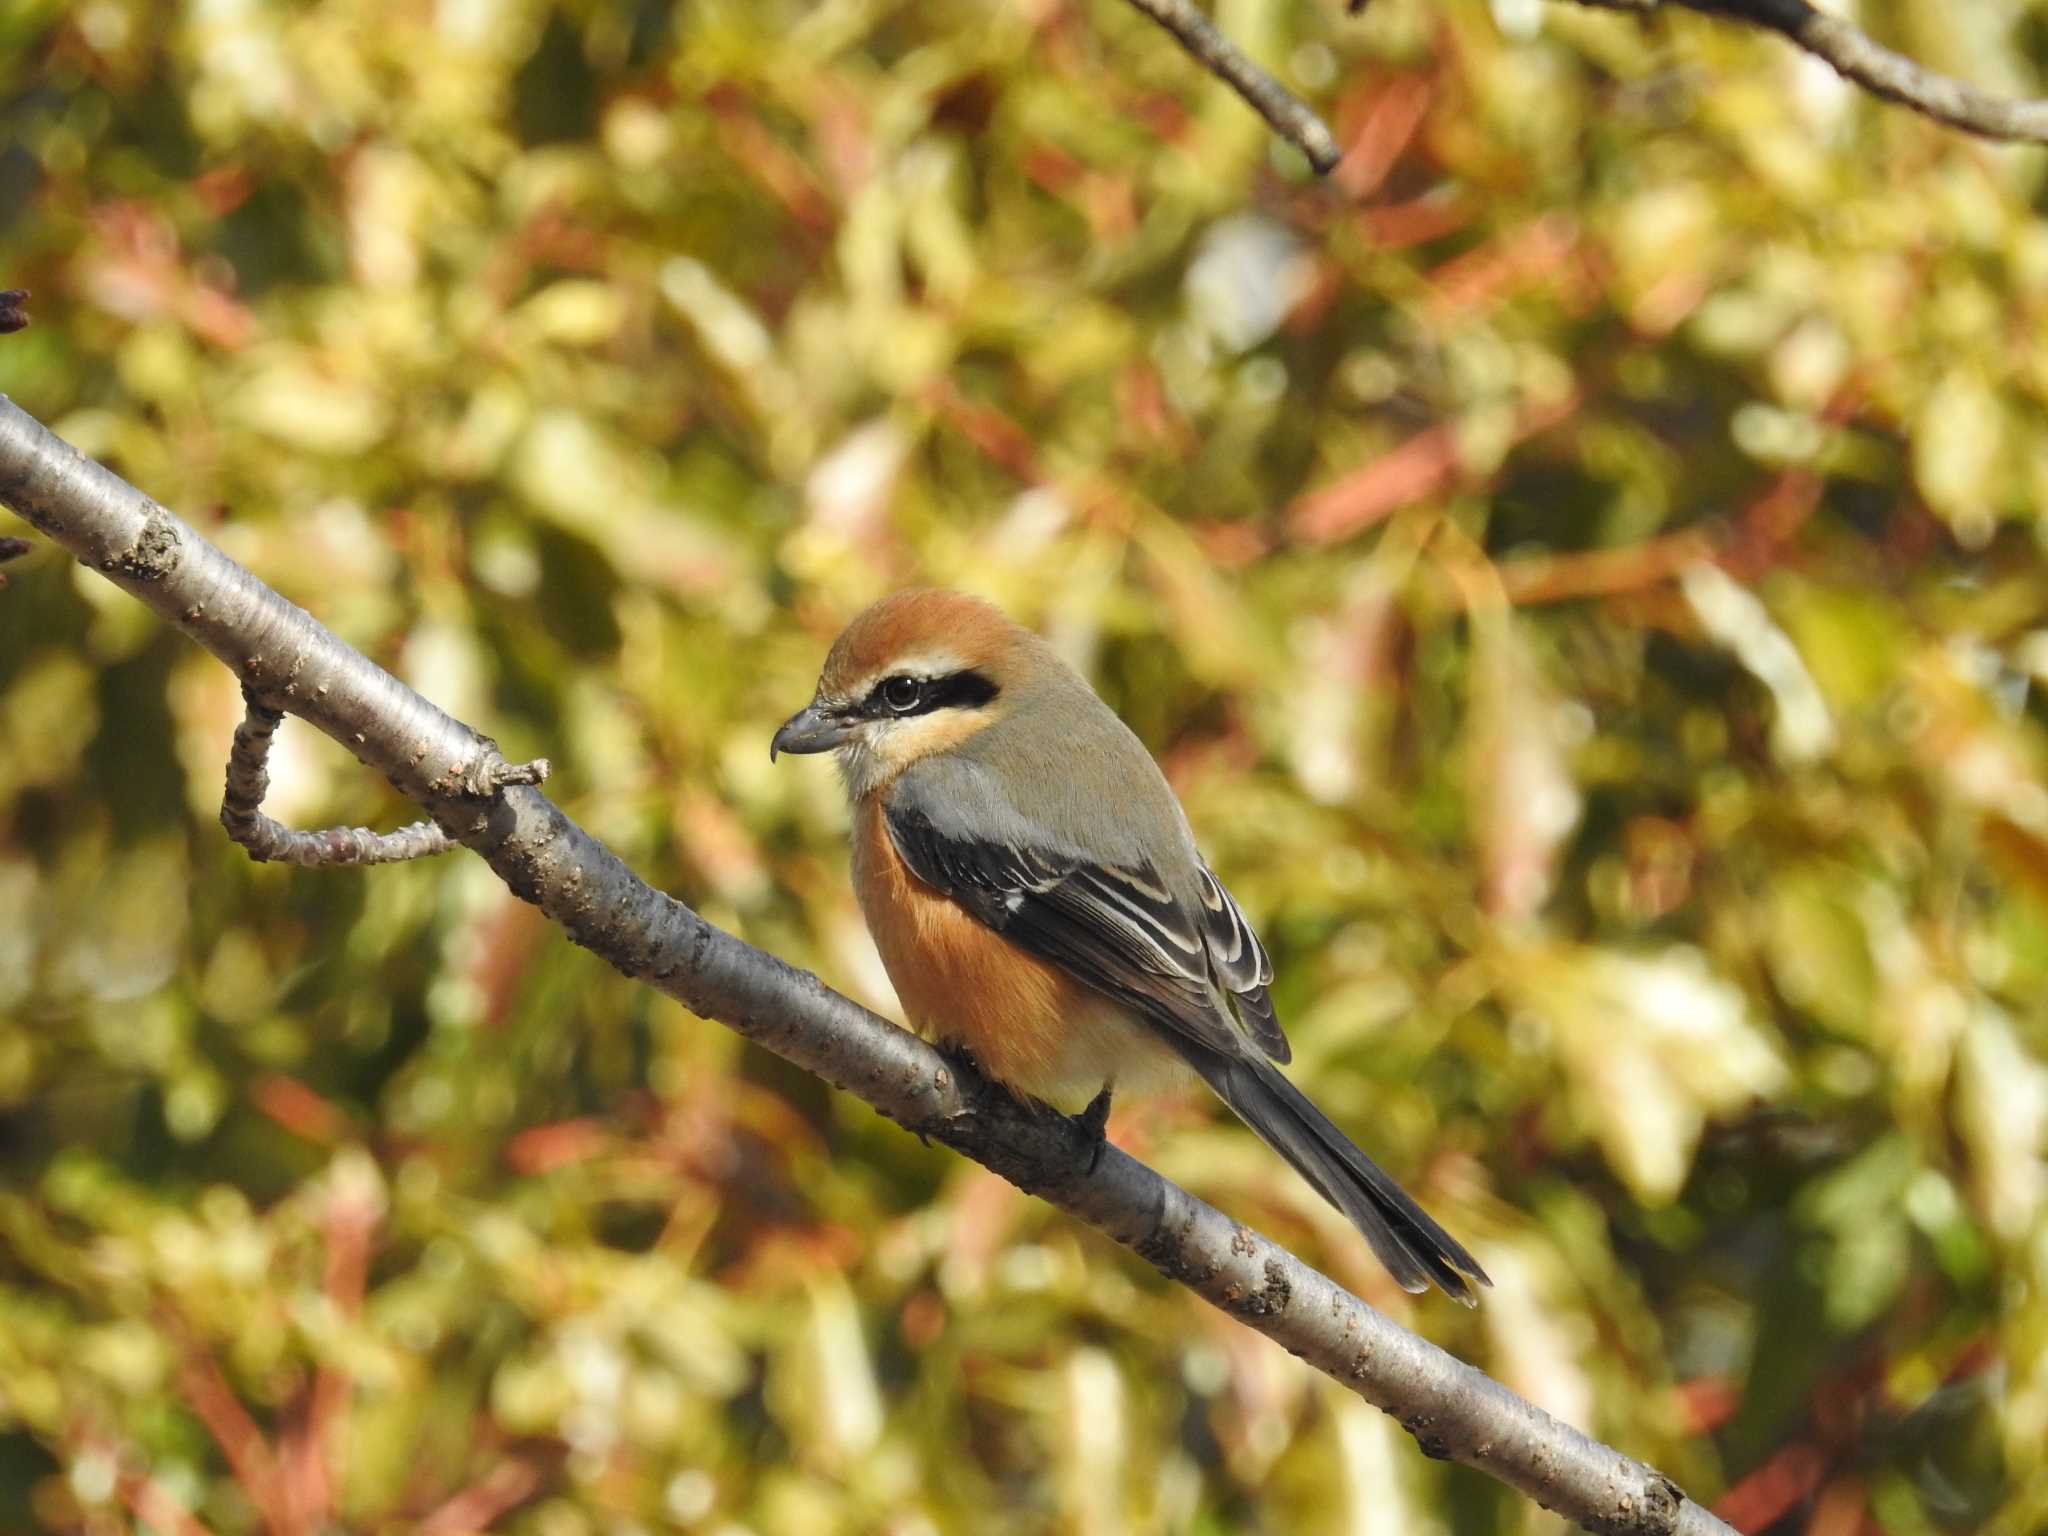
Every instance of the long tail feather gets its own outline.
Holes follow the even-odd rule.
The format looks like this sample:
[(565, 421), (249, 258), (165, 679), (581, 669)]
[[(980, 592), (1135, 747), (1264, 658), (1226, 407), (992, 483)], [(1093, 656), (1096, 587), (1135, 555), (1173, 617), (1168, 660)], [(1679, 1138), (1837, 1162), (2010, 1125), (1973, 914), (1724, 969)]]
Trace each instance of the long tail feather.
[(1183, 1052), (1200, 1075), (1245, 1123), (1358, 1228), (1382, 1263), (1404, 1289), (1420, 1293), (1433, 1281), (1454, 1299), (1468, 1306), (1477, 1304), (1471, 1281), (1490, 1286), (1491, 1281), (1471, 1254), (1374, 1163), (1271, 1063), (1246, 1057), (1230, 1058), (1197, 1049)]

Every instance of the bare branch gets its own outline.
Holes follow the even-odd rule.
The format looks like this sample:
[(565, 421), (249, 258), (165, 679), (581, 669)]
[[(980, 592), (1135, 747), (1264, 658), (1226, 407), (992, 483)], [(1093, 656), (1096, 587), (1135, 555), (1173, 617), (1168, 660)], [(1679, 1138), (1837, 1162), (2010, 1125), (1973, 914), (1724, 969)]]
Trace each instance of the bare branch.
[[(284, 715), (245, 690), (245, 717), (234, 733), (219, 819), (230, 837), (257, 862), (282, 861), (302, 867), (394, 863), (437, 855), (456, 845), (441, 828), (429, 821), (413, 823), (395, 832), (380, 834), (365, 828), (335, 827), (307, 833), (287, 828), (259, 810), (270, 784), (266, 760), (277, 727)], [(551, 768), (546, 758), (515, 766), (500, 761), (483, 769), (486, 782), (481, 792), (488, 794), (510, 784), (533, 785), (546, 781)]]
[(1899, 103), (1948, 126), (1991, 139), (2048, 143), (2048, 99), (2005, 99), (1933, 71), (1881, 45), (1847, 21), (1823, 13), (1804, 0), (1578, 0), (1589, 7), (1647, 13), (1667, 5), (1744, 22), (1779, 33), (1800, 48), (1827, 63), (1844, 77), (1882, 98)]
[(1315, 112), (1240, 50), (1189, 0), (1128, 0), (1131, 4), (1167, 30), (1191, 56), (1233, 89), (1269, 123), (1276, 133), (1302, 151), (1318, 174), (1327, 174), (1341, 159), (1341, 151), (1331, 131)]
[(1774, 30), (1878, 96), (1906, 105), (1950, 126), (1990, 138), (2048, 142), (2048, 101), (2034, 99), (2007, 100), (1932, 71), (1882, 46), (1844, 20), (1824, 14), (1802, 0), (1688, 0), (1704, 12), (1734, 16)]
[(0, 397), (0, 499), (230, 666), (246, 689), (319, 727), (426, 807), (443, 830), (485, 858), (510, 887), (611, 964), (846, 1090), (913, 1131), (942, 1141), (1123, 1244), (1150, 1264), (1399, 1419), (1426, 1451), (1485, 1471), (1579, 1524), (1602, 1533), (1734, 1534), (1657, 1472), (1586, 1436), (1394, 1323), (1262, 1235), (1241, 1226), (1065, 1117), (1032, 1110), (915, 1037), (649, 887), (535, 789), (518, 785), (490, 797), (495, 749), (256, 580), (183, 522)]
[[(1821, 12), (1805, 0), (1577, 0), (1587, 7), (1646, 15), (1668, 6), (1742, 22), (1777, 33), (1878, 97), (1901, 104), (1947, 126), (1991, 139), (2048, 143), (2048, 99), (2001, 97), (1927, 68), (1883, 46), (1846, 20)], [(1127, 0), (1167, 30), (1191, 56), (1234, 89), (1283, 138), (1301, 150), (1319, 174), (1329, 173), (1343, 153), (1321, 117), (1236, 47), (1190, 0)], [(1348, 0), (1347, 10), (1355, 15), (1365, 9), (1366, 0)]]
[(383, 836), (364, 828), (336, 828), (310, 833), (290, 829), (259, 811), (270, 784), (266, 761), (276, 728), (284, 717), (282, 712), (264, 705), (252, 694), (245, 694), (246, 715), (234, 732), (219, 819), (230, 837), (257, 862), (278, 861), (303, 865), (397, 862), (438, 854), (456, 846), (446, 833), (430, 821), (418, 822)]

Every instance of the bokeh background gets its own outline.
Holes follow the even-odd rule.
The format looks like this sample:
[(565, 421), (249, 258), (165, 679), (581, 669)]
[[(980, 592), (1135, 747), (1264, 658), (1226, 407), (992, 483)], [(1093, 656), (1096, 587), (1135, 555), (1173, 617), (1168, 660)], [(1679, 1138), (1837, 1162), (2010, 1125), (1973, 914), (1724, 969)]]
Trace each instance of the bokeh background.
[[(1214, 1105), (1193, 1097), (1120, 1108), (1120, 1141), (1546, 1407), (1666, 1469), (1748, 1531), (2033, 1533), (2048, 1527), (2048, 568), (2048, 250), (2042, 152), (1974, 143), (1855, 93), (1770, 38), (1523, 0), (1222, 0), (1222, 25), (1327, 113), (1349, 153), (1325, 183), (1128, 7), (1066, 0), (332, 0), (15, 0), (0, 10), (0, 285), (35, 289), (35, 328), (0, 342), (0, 387), (508, 751), (553, 758), (559, 799), (655, 883), (880, 1009), (894, 1006), (847, 891), (840, 796), (829, 767), (765, 754), (846, 616), (910, 580), (970, 587), (1051, 635), (1165, 762), (1210, 855), (1269, 941), (1301, 1082), (1479, 1252), (1498, 1284), (1475, 1313), (1395, 1291), (1343, 1223)], [(213, 823), (236, 696), (226, 672), (46, 545), (0, 591), (0, 1528), (90, 1532), (1204, 1532), (1485, 1533), (1556, 1525), (1480, 1476), (1426, 1462), (1393, 1424), (1068, 1221), (592, 961), (463, 857), (363, 874), (253, 867)], [(1914, 56), (1992, 88), (2029, 91), (2048, 64), (2048, 4), (1866, 0), (1863, 21)], [(301, 824), (411, 819), (377, 777), (288, 724), (271, 809)]]

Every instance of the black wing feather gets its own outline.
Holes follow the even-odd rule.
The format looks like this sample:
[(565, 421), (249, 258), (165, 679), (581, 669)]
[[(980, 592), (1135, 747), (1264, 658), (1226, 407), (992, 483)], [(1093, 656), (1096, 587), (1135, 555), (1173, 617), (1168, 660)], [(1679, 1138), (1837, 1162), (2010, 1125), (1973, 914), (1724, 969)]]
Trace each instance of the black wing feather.
[(1210, 986), (1205, 938), (1149, 867), (1107, 867), (1046, 848), (950, 837), (917, 808), (886, 807), (887, 826), (897, 850), (917, 877), (952, 896), (990, 928), (1167, 1027), (1218, 1052), (1242, 1049), (1232, 1022), (1220, 1013)]
[(1105, 865), (1043, 846), (965, 839), (942, 832), (922, 810), (891, 803), (885, 810), (891, 838), (913, 874), (952, 896), (989, 927), (1160, 1022), (1213, 1049), (1229, 1051), (1235, 1043), (1232, 1022), (1219, 1008), (1218, 992), (1233, 999), (1240, 1024), (1263, 1051), (1282, 1063), (1292, 1056), (1266, 990), (1273, 974), (1269, 957), (1227, 891), (1203, 866), (1200, 910), (1192, 913), (1172, 896), (1151, 864)]

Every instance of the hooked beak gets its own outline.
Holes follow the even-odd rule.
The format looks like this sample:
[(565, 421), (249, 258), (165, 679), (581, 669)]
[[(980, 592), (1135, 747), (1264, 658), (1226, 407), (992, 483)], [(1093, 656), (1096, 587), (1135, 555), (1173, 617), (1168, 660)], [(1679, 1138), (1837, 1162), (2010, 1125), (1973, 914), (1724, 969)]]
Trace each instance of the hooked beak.
[(835, 719), (814, 702), (785, 721), (771, 741), (770, 755), (772, 763), (780, 753), (815, 754), (832, 750), (844, 742), (853, 729), (853, 723)]

